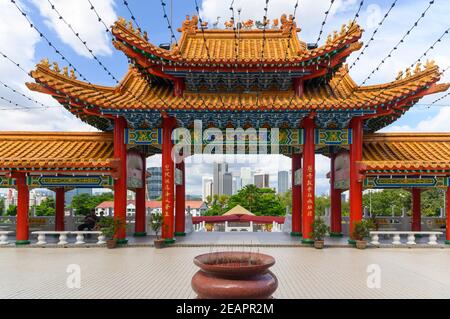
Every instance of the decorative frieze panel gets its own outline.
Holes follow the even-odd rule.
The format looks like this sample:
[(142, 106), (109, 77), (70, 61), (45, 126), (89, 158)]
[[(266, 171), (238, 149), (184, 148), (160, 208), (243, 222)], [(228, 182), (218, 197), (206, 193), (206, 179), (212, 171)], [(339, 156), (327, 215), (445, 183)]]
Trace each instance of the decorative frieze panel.
[(113, 187), (113, 180), (111, 176), (28, 176), (27, 179), (27, 185), (31, 187), (67, 187), (88, 188), (92, 188)]
[(15, 185), (15, 180), (10, 178), (8, 178), (4, 176), (0, 176), (0, 188), (7, 188), (14, 187)]
[(449, 177), (413, 177), (403, 176), (399, 177), (379, 176), (368, 176), (364, 181), (364, 187), (371, 188), (396, 188), (419, 187), (445, 187), (450, 185)]
[(352, 144), (352, 129), (315, 129), (315, 144), (321, 146), (349, 145)]
[(125, 144), (136, 145), (162, 145), (162, 129), (154, 128), (156, 129), (150, 129), (146, 130), (140, 129), (136, 130), (130, 129), (126, 129), (125, 134)]
[[(251, 129), (247, 130), (241, 129), (228, 129), (222, 130), (215, 128), (203, 130), (193, 130), (180, 129), (174, 133), (173, 140), (175, 144), (182, 142), (187, 145), (191, 145), (200, 140), (203, 146), (212, 143), (221, 143), (225, 146), (230, 144), (239, 145), (246, 145), (267, 143), (268, 148), (270, 145), (287, 146), (303, 146), (304, 138), (302, 129)], [(125, 143), (131, 145), (149, 145), (158, 146), (162, 144), (162, 129), (137, 130), (127, 129), (125, 133)], [(184, 132), (190, 132), (186, 137)]]

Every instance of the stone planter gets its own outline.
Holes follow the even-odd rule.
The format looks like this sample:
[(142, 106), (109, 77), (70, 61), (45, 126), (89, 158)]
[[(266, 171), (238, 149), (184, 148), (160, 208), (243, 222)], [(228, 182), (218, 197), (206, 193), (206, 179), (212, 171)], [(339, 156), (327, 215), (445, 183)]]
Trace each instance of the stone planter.
[(117, 240), (113, 239), (110, 239), (106, 241), (106, 245), (108, 249), (113, 249), (117, 247)]
[(317, 249), (323, 249), (324, 245), (324, 241), (322, 240), (315, 240), (314, 243), (314, 247)]
[(359, 249), (365, 249), (367, 246), (367, 241), (361, 240), (356, 240), (356, 248)]
[(258, 253), (238, 252), (219, 252), (200, 255), (194, 258), (194, 263), (201, 268), (193, 277), (191, 283), (193, 289), (197, 294), (197, 298), (204, 299), (266, 299), (270, 298), (279, 285), (276, 276), (268, 269), (275, 264), (275, 259), (268, 255)]
[(164, 239), (158, 239), (154, 240), (154, 247), (157, 249), (161, 249), (165, 246), (165, 242)]

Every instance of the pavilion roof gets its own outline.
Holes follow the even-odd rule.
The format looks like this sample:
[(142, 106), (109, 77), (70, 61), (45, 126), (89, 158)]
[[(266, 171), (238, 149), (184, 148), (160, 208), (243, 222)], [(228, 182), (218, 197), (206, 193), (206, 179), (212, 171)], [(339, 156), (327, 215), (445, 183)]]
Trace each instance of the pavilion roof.
[(369, 134), (365, 135), (363, 143), (363, 160), (361, 163), (362, 170), (366, 172), (374, 172), (390, 171), (394, 173), (397, 171), (419, 172), (428, 171), (436, 173), (445, 172), (450, 173), (450, 132), (445, 133), (383, 133)]
[[(309, 49), (306, 43), (300, 40), (296, 34), (301, 31), (292, 18), (284, 15), (279, 19), (275, 19), (271, 25), (252, 29), (252, 19), (242, 23), (244, 27), (236, 31), (229, 21), (227, 29), (207, 28), (200, 27), (198, 16), (187, 16), (180, 29), (181, 35), (178, 42), (168, 50), (155, 45), (148, 41), (148, 36), (122, 17), (113, 25), (112, 32), (115, 37), (114, 46), (133, 59), (138, 55), (145, 57), (141, 64), (146, 66), (157, 65), (189, 66), (193, 67), (198, 66), (215, 67), (220, 66), (236, 68), (238, 66), (257, 66), (261, 63), (282, 66), (302, 65), (315, 59), (318, 65), (320, 60), (329, 60), (331, 56), (336, 54), (361, 38), (363, 30), (355, 23), (347, 26), (343, 25), (340, 31), (329, 36), (325, 44), (317, 48)], [(347, 54), (351, 53), (351, 49)]]
[(67, 74), (67, 69), (62, 74), (56, 64), (52, 69), (47, 61), (43, 60), (31, 74), (37, 83), (27, 83), (28, 87), (32, 90), (50, 94), (54, 97), (70, 111), (85, 121), (101, 129), (106, 129), (107, 121), (99, 116), (104, 110), (143, 110), (166, 111), (208, 110), (233, 111), (303, 111), (342, 110), (378, 110), (391, 108), (390, 116), (380, 121), (375, 118), (372, 129), (374, 131), (393, 122), (405, 112), (424, 95), (445, 91), (449, 88), (450, 84), (436, 84), (440, 78), (439, 68), (431, 62), (422, 67), (418, 66), (414, 72), (407, 70), (404, 76), (398, 76), (396, 80), (382, 85), (358, 86), (349, 75), (346, 65), (341, 68), (328, 83), (306, 83), (304, 93), (300, 98), (292, 91), (283, 92), (277, 91), (245, 93), (197, 93), (185, 92), (182, 97), (175, 97), (170, 86), (150, 84), (137, 69), (131, 68), (117, 87), (108, 87), (89, 84)]
[(33, 170), (40, 171), (44, 170), (81, 171), (107, 171), (111, 170), (113, 166), (111, 162), (113, 158), (113, 138), (111, 133), (97, 133), (49, 132), (0, 132), (0, 170), (4, 170), (8, 171), (13, 170)]

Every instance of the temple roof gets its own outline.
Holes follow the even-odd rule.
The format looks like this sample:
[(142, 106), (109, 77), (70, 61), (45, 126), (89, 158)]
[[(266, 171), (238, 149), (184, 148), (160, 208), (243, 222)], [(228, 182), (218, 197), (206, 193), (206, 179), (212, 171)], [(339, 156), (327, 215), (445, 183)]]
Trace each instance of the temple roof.
[(201, 27), (197, 16), (187, 17), (182, 26), (178, 31), (182, 32), (179, 41), (168, 50), (150, 43), (146, 31), (142, 34), (140, 30), (134, 28), (131, 22), (127, 22), (122, 17), (113, 25), (112, 32), (116, 39), (114, 43), (115, 47), (123, 52), (133, 59), (133, 53), (145, 56), (148, 63), (158, 65), (197, 66), (201, 65), (211, 67), (215, 65), (226, 66), (247, 65), (255, 65), (260, 63), (269, 64), (287, 64), (292, 65), (315, 59), (323, 59), (328, 60), (329, 56), (337, 53), (352, 43), (356, 43), (361, 38), (362, 30), (357, 24), (343, 25), (340, 32), (335, 32), (333, 36), (329, 36), (325, 44), (317, 48), (309, 49), (306, 43), (300, 40), (297, 35), (300, 30), (293, 19), (284, 15), (279, 19), (275, 19), (272, 24), (268, 23), (265, 28), (260, 25), (258, 29), (252, 29), (254, 24), (252, 20), (242, 22), (242, 28), (238, 29), (231, 21), (225, 22), (226, 29)]
[[(298, 127), (305, 116), (313, 116), (320, 128), (344, 128), (353, 116), (366, 116), (365, 131), (374, 132), (394, 122), (423, 96), (448, 90), (450, 84), (437, 84), (441, 75), (438, 67), (432, 62), (427, 62), (424, 67), (419, 63), (415, 68), (400, 72), (394, 81), (380, 85), (358, 86), (350, 77), (348, 67), (342, 63), (352, 52), (361, 48), (362, 29), (354, 23), (342, 26), (341, 31), (329, 36), (325, 44), (316, 49), (297, 38), (300, 30), (293, 18), (283, 15), (281, 19), (267, 24), (264, 30), (260, 21), (257, 29), (252, 29), (253, 21), (244, 21), (241, 28), (230, 21), (226, 23), (227, 29), (207, 29), (204, 22), (201, 27), (197, 17), (187, 18), (179, 30), (182, 34), (177, 44), (168, 49), (158, 47), (150, 43), (146, 34), (121, 18), (113, 25), (114, 45), (125, 53), (131, 62), (129, 70), (117, 87), (93, 85), (76, 79), (75, 73), (54, 63), (52, 68), (46, 59), (42, 60), (31, 74), (37, 83), (26, 83), (30, 89), (51, 95), (71, 112), (82, 120), (102, 130), (112, 129), (111, 121), (114, 116), (124, 116), (133, 128), (158, 127), (162, 115), (175, 116), (181, 126), (191, 126), (194, 119), (201, 119), (215, 125), (227, 126), (249, 125)], [(218, 117), (216, 112), (226, 112), (226, 116)]]
[[(73, 113), (89, 123), (101, 129), (105, 129), (105, 120), (95, 116), (106, 110), (145, 110), (164, 111), (179, 110), (262, 111), (284, 111), (359, 110), (379, 110), (391, 107), (391, 112), (384, 122), (375, 122), (372, 128), (373, 132), (393, 122), (413, 105), (418, 100), (425, 95), (447, 90), (450, 84), (435, 84), (440, 78), (439, 68), (430, 62), (423, 68), (419, 66), (414, 73), (408, 70), (405, 75), (385, 84), (359, 87), (351, 78), (345, 66), (340, 69), (328, 83), (306, 82), (303, 96), (298, 97), (293, 90), (285, 92), (274, 91), (255, 93), (194, 93), (186, 92), (180, 97), (174, 96), (172, 87), (167, 86), (151, 84), (135, 69), (131, 68), (117, 87), (107, 87), (88, 84), (60, 72), (58, 66), (51, 68), (47, 61), (42, 61), (31, 74), (37, 83), (31, 83), (27, 84), (30, 89), (53, 95), (60, 102)], [(85, 111), (90, 108), (91, 114)]]
[(362, 167), (364, 171), (394, 171), (398, 170), (405, 171), (445, 171), (450, 172), (450, 132), (445, 133), (386, 133), (368, 134), (364, 136), (363, 147), (363, 156)]
[(92, 171), (107, 171), (112, 168), (113, 150), (113, 139), (112, 134), (106, 133), (84, 133), (48, 132), (0, 132), (0, 170), (56, 170), (83, 171), (87, 170)]

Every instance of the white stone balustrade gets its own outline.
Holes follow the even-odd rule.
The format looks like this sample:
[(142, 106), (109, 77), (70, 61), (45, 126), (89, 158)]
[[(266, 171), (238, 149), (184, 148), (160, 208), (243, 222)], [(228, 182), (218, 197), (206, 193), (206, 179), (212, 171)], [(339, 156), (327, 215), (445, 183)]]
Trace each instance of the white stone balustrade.
[(371, 244), (376, 245), (380, 245), (379, 239), (379, 235), (393, 235), (392, 244), (395, 245), (402, 245), (401, 239), (401, 235), (407, 235), (407, 239), (406, 244), (409, 245), (415, 245), (416, 243), (415, 241), (416, 235), (420, 235), (429, 236), (428, 245), (437, 245), (437, 236), (444, 234), (441, 232), (417, 231), (370, 231), (371, 240)]
[(106, 243), (104, 235), (99, 231), (36, 231), (31, 233), (37, 236), (37, 245), (46, 245), (47, 243), (46, 239), (46, 235), (59, 235), (59, 240), (57, 244), (60, 245), (65, 245), (69, 244), (68, 239), (68, 235), (76, 235), (76, 240), (75, 244), (80, 245), (85, 244), (84, 235), (91, 234), (99, 236), (97, 242), (98, 245)]
[(8, 239), (8, 235), (13, 233), (13, 231), (0, 231), (0, 245), (8, 245), (9, 243)]

